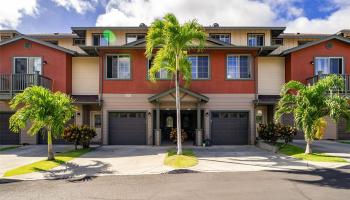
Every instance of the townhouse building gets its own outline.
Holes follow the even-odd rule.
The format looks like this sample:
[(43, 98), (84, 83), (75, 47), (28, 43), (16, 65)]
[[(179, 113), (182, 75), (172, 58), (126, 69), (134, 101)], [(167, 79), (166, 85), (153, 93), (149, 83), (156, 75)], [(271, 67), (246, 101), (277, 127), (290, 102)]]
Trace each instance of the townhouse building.
[[(169, 136), (172, 128), (176, 128), (174, 82), (166, 71), (160, 71), (157, 75), (157, 82), (151, 82), (147, 76), (153, 60), (145, 57), (145, 38), (148, 28), (144, 23), (137, 27), (72, 27), (72, 33), (38, 34), (25, 35), (13, 30), (0, 30), (0, 144), (42, 144), (46, 142), (44, 136), (28, 136), (25, 129), (20, 135), (11, 133), (8, 126), (8, 120), (13, 112), (8, 105), (9, 100), (15, 95), (31, 85), (40, 85), (55, 91), (62, 91), (72, 96), (78, 109), (72, 122), (79, 125), (85, 124), (95, 128), (98, 134), (93, 142), (108, 145), (162, 145), (171, 144)], [(204, 50), (200, 52), (194, 51), (189, 52), (189, 60), (192, 64), (192, 81), (189, 87), (181, 87), (182, 127), (188, 136), (185, 143), (194, 145), (196, 134), (209, 141), (214, 145), (231, 145), (254, 144), (257, 135), (256, 124), (272, 122), (274, 109), (282, 85), (291, 80), (297, 80), (307, 84), (313, 84), (325, 74), (335, 73), (344, 75), (346, 88), (345, 92), (349, 91), (350, 55), (350, 30), (343, 30), (333, 34), (314, 34), (284, 33), (286, 27), (234, 27), (215, 25), (204, 27), (207, 37)], [(343, 139), (350, 138), (350, 134), (345, 132), (345, 122), (341, 121), (337, 124), (328, 119), (328, 124), (325, 139)], [(292, 123), (292, 116), (285, 116), (282, 121), (286, 123)], [(60, 139), (56, 139), (54, 143), (65, 143)], [(161, 137), (161, 141), (156, 143), (159, 133)]]

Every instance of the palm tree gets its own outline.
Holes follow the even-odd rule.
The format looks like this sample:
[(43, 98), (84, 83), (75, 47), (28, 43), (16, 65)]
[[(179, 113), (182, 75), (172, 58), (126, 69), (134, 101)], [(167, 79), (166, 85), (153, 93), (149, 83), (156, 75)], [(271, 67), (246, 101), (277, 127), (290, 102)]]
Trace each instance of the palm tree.
[(315, 84), (311, 86), (307, 86), (300, 82), (296, 81), (291, 81), (282, 86), (281, 93), (281, 98), (276, 106), (275, 119), (277, 122), (282, 116), (282, 115), (290, 113), (294, 115), (294, 119), (296, 127), (304, 132), (304, 137), (306, 141), (306, 145), (305, 154), (309, 154), (312, 152), (311, 148), (311, 144), (314, 139), (320, 139), (323, 135), (322, 133), (326, 127), (324, 117), (328, 116), (336, 122), (341, 118), (349, 119), (350, 117), (348, 98), (333, 91), (342, 91), (344, 88), (344, 80), (340, 76), (334, 75), (330, 75), (320, 80)]
[(49, 90), (40, 86), (33, 86), (25, 89), (23, 92), (16, 95), (10, 102), (11, 109), (17, 110), (15, 114), (10, 117), (10, 129), (15, 132), (20, 132), (20, 130), (25, 128), (29, 121), (31, 125), (28, 131), (29, 134), (34, 135), (38, 133), (43, 129), (47, 129), (48, 160), (54, 160), (54, 156), (52, 144), (52, 136), (55, 138), (61, 135), (67, 122), (71, 119), (76, 109), (72, 104), (73, 100), (65, 94), (60, 92), (53, 93)]
[(150, 80), (155, 81), (156, 79), (156, 73), (162, 70), (167, 70), (175, 78), (176, 98), (177, 133), (177, 154), (182, 154), (181, 135), (181, 118), (180, 109), (181, 109), (179, 93), (179, 82), (181, 77), (185, 82), (185, 86), (189, 85), (192, 78), (191, 73), (192, 69), (191, 64), (188, 59), (188, 51), (194, 49), (201, 50), (204, 46), (206, 35), (201, 25), (196, 20), (192, 20), (181, 25), (173, 14), (167, 14), (161, 19), (156, 19), (152, 24), (146, 36), (146, 56), (150, 59), (153, 55), (155, 49), (158, 50), (155, 55), (152, 67), (149, 71)]

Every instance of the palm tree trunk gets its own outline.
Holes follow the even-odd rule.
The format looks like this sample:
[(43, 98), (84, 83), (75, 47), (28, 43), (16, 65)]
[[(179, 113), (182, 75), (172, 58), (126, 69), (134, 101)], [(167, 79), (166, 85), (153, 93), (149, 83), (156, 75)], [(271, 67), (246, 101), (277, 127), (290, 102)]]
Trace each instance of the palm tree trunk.
[(48, 160), (52, 160), (56, 159), (54, 157), (53, 149), (52, 140), (52, 136), (51, 131), (50, 129), (47, 133), (48, 138), (47, 136), (48, 142), (47, 140), (48, 146)]
[(175, 78), (176, 96), (176, 108), (177, 126), (177, 155), (178, 155), (182, 154), (182, 150), (181, 131), (181, 115), (180, 111), (181, 107), (180, 102), (179, 85), (179, 76), (178, 69), (179, 67), (178, 58), (176, 55), (176, 69)]
[(306, 139), (306, 145), (305, 154), (311, 154), (312, 153), (311, 144), (311, 140), (310, 139)]

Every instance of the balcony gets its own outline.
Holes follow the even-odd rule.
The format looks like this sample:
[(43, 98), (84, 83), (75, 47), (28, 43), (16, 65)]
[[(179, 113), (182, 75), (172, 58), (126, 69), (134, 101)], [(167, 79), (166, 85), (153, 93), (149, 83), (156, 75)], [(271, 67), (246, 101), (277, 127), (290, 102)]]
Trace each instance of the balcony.
[[(346, 94), (350, 94), (350, 75), (348, 74), (339, 74), (339, 76), (341, 76), (343, 78), (345, 89), (341, 91), (336, 91), (336, 88), (335, 91), (338, 92)], [(306, 81), (307, 85), (312, 85), (316, 83), (321, 79), (326, 77), (327, 76), (329, 75), (327, 74), (319, 74), (317, 75), (316, 75), (312, 77), (307, 78)]]
[(52, 79), (49, 78), (38, 74), (0, 74), (0, 100), (7, 100), (11, 99), (14, 95), (21, 92), (28, 87), (33, 86), (41, 86), (51, 90), (52, 88)]

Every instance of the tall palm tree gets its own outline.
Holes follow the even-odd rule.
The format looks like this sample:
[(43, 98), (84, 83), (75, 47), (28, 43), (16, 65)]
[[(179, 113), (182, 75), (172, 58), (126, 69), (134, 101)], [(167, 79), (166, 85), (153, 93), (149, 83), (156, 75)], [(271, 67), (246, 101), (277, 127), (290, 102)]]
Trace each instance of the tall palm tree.
[(182, 154), (181, 133), (181, 119), (180, 108), (181, 110), (179, 91), (179, 82), (181, 77), (185, 81), (185, 85), (188, 86), (192, 78), (191, 73), (192, 69), (191, 64), (188, 59), (188, 51), (194, 49), (201, 50), (204, 46), (206, 35), (201, 25), (196, 20), (192, 20), (181, 25), (173, 14), (167, 14), (161, 19), (156, 19), (152, 24), (146, 36), (146, 56), (150, 59), (157, 48), (151, 69), (149, 71), (150, 80), (155, 81), (156, 79), (156, 73), (163, 69), (168, 71), (175, 78), (176, 98), (177, 133), (177, 154)]
[(38, 133), (43, 129), (47, 129), (48, 160), (54, 160), (54, 156), (52, 144), (52, 137), (56, 138), (62, 134), (66, 124), (72, 117), (76, 109), (72, 104), (73, 100), (65, 94), (60, 92), (53, 93), (49, 90), (40, 86), (33, 86), (26, 89), (21, 93), (16, 95), (10, 102), (10, 107), (14, 110), (18, 109), (15, 114), (10, 117), (10, 129), (13, 131), (18, 133), (21, 129), (25, 129), (28, 121), (31, 125), (28, 131), (29, 134), (34, 135)]
[(321, 131), (325, 129), (325, 121), (324, 117), (328, 116), (336, 122), (341, 118), (349, 119), (350, 115), (348, 99), (347, 97), (333, 91), (339, 91), (344, 90), (344, 80), (340, 76), (334, 75), (330, 75), (320, 80), (315, 84), (311, 86), (307, 86), (300, 82), (296, 81), (291, 81), (283, 85), (281, 92), (281, 98), (276, 106), (275, 119), (277, 121), (285, 114), (289, 113), (293, 114), (296, 127), (304, 132), (304, 137), (306, 141), (306, 146), (305, 153), (308, 154), (312, 153), (311, 146), (311, 142), (315, 139), (320, 139), (322, 135)]

